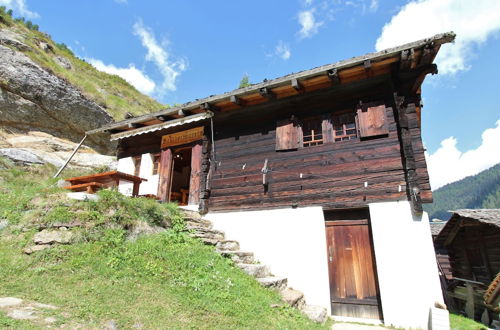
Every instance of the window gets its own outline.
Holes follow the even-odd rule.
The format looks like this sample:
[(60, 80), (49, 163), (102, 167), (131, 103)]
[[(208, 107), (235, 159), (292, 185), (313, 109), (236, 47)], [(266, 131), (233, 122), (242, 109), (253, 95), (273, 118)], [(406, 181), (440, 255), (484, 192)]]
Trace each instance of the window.
[(336, 142), (355, 139), (357, 138), (357, 133), (355, 119), (355, 113), (343, 113), (345, 114), (332, 115), (333, 129), (334, 137), (334, 141)]
[(158, 173), (159, 166), (160, 160), (160, 155), (159, 153), (157, 154), (153, 154), (152, 156), (153, 166), (152, 171), (152, 175), (157, 175)]
[(135, 176), (139, 176), (140, 172), (141, 158), (143, 156), (135, 156), (131, 159), (133, 160), (134, 168), (134, 174)]
[(302, 121), (302, 135), (303, 147), (307, 147), (319, 145), (323, 144), (323, 136), (322, 117), (312, 117)]

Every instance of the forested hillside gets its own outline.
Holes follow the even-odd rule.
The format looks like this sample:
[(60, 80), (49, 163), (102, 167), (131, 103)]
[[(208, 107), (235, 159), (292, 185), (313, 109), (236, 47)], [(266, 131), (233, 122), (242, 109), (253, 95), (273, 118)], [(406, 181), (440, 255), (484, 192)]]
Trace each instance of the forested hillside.
[(433, 192), (434, 199), (434, 203), (425, 205), (424, 208), (429, 214), (430, 219), (436, 218), (444, 220), (448, 220), (451, 214), (446, 211), (467, 208), (477, 209), (480, 208), (500, 208), (500, 163), (476, 175), (467, 177), (461, 180), (442, 187)]

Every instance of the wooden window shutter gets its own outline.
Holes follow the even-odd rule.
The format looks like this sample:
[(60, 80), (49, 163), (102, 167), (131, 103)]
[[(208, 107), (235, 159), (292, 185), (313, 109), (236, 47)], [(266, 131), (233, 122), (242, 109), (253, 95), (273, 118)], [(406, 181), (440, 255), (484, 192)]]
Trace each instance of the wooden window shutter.
[(295, 120), (290, 119), (286, 119), (277, 121), (276, 134), (276, 151), (282, 151), (287, 150), (298, 149), (301, 145), (301, 132), (300, 128), (298, 124)]
[(358, 127), (360, 137), (363, 138), (385, 135), (389, 133), (387, 122), (386, 111), (385, 105), (379, 105), (381, 106), (368, 107), (366, 110), (360, 109), (357, 110), (357, 116), (356, 120)]
[(324, 115), (322, 118), (322, 129), (323, 143), (329, 143), (334, 141), (333, 132), (332, 116), (329, 113), (328, 115)]

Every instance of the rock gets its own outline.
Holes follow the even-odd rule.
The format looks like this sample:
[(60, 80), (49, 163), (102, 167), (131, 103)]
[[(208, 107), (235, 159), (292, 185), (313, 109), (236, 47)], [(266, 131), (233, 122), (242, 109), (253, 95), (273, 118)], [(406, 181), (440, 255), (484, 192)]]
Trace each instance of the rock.
[(301, 292), (297, 290), (295, 290), (291, 288), (284, 289), (286, 290), (281, 291), (281, 296), (283, 300), (291, 306), (294, 307), (300, 307), (301, 303), (301, 300), (303, 303), (303, 298), (304, 294)]
[(216, 244), (216, 248), (219, 250), (230, 251), (236, 251), (240, 249), (239, 243), (237, 241), (229, 240), (223, 240), (225, 241), (221, 241)]
[(107, 321), (104, 326), (104, 329), (109, 330), (118, 330), (119, 328), (117, 324), (114, 320), (109, 320), (111, 321)]
[[(24, 54), (0, 44), (0, 103), (0, 125), (25, 132), (33, 130), (39, 130), (60, 137), (67, 138), (74, 142), (79, 142), (87, 131), (112, 122), (112, 117), (101, 106), (87, 98), (76, 88), (65, 80), (49, 72), (34, 62)], [(106, 134), (95, 134), (89, 136), (84, 143), (103, 153), (109, 153), (114, 151), (114, 147), (110, 142)]]
[(34, 242), (39, 245), (52, 244), (56, 243), (63, 244), (69, 244), (73, 236), (72, 231), (50, 230), (45, 229), (40, 232), (36, 233), (33, 239)]
[(148, 235), (157, 234), (166, 230), (165, 228), (159, 226), (151, 225), (143, 221), (137, 221), (130, 230), (127, 239), (133, 241), (134, 241), (139, 237), (144, 235)]
[(38, 303), (35, 303), (31, 304), (37, 308), (53, 310), (55, 310), (59, 308), (53, 305), (40, 303), (36, 302)]
[(36, 319), (35, 311), (30, 309), (12, 309), (14, 310), (10, 310), (7, 314), (7, 316), (14, 319), (23, 320), (27, 320)]
[(43, 50), (48, 53), (49, 52), (54, 53), (54, 48), (49, 44), (43, 41), (39, 41), (39, 47)]
[(71, 62), (66, 58), (61, 56), (56, 56), (54, 59), (57, 64), (64, 68), (68, 70), (71, 70), (72, 68)]
[(241, 269), (249, 275), (258, 278), (262, 278), (271, 275), (269, 268), (265, 265), (259, 264), (236, 264), (237, 267)]
[(235, 263), (241, 263), (250, 264), (255, 262), (254, 255), (252, 252), (236, 251), (229, 251), (217, 250), (218, 253), (225, 257), (231, 258)]
[(83, 192), (70, 192), (72, 193), (67, 193), (66, 196), (70, 199), (85, 201), (88, 200), (94, 201), (98, 201), (99, 200), (99, 196), (95, 194), (90, 194)]
[(18, 298), (12, 297), (0, 297), (0, 308), (15, 306), (19, 305), (23, 303), (23, 300)]
[(323, 323), (326, 321), (328, 317), (326, 308), (320, 306), (310, 305), (304, 305), (301, 309), (304, 314), (310, 319), (318, 323)]
[(25, 39), (20, 35), (10, 30), (6, 29), (1, 29), (0, 32), (0, 44), (11, 46), (21, 51), (27, 51), (31, 49), (30, 47), (21, 41), (19, 41)]
[(274, 289), (280, 291), (286, 288), (288, 281), (287, 283), (287, 278), (277, 277), (265, 277), (263, 278), (257, 278), (258, 281), (262, 286)]
[(9, 223), (8, 220), (4, 219), (0, 219), (0, 230), (1, 230), (7, 227)]
[(57, 186), (60, 188), (68, 187), (71, 186), (71, 183), (62, 179), (60, 179), (59, 181), (58, 179)]
[(192, 237), (210, 239), (214, 239), (223, 240), (225, 236), (224, 232), (213, 229), (203, 228), (199, 228), (189, 235)]
[(46, 249), (50, 247), (50, 245), (48, 244), (43, 244), (41, 245), (35, 245), (28, 247), (27, 247), (22, 250), (24, 254), (30, 255), (35, 252), (41, 251)]
[(51, 324), (56, 322), (58, 320), (54, 317), (47, 317), (43, 320), (47, 323)]
[(29, 150), (22, 149), (8, 148), (0, 149), (0, 155), (4, 156), (10, 159), (16, 163), (24, 165), (38, 164), (42, 164), (45, 162)]

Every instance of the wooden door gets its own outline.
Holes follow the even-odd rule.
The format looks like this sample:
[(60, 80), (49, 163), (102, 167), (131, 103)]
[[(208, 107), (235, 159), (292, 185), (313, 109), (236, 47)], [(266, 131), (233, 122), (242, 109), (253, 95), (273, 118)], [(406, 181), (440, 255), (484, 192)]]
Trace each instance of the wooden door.
[(189, 198), (188, 205), (195, 205), (199, 204), (200, 198), (201, 171), (202, 159), (202, 146), (201, 142), (196, 144), (192, 147), (191, 162), (191, 170), (189, 190)]
[(326, 232), (327, 240), (331, 303), (333, 315), (350, 317), (379, 319), (381, 318), (372, 249), (369, 231), (368, 220), (339, 220), (339, 221), (326, 221)]
[(166, 202), (170, 201), (170, 195), (172, 179), (173, 165), (173, 154), (172, 149), (168, 148), (161, 151), (159, 167), (158, 173), (159, 175), (159, 183), (158, 188), (157, 195), (161, 200), (162, 202)]

